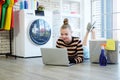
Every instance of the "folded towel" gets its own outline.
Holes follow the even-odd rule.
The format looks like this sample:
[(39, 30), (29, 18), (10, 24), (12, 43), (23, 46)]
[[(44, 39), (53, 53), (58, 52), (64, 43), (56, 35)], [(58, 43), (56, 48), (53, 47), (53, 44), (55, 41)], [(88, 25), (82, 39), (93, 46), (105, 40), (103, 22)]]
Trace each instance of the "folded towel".
[(116, 40), (108, 39), (106, 43), (106, 45), (105, 49), (108, 50), (115, 50), (115, 41)]

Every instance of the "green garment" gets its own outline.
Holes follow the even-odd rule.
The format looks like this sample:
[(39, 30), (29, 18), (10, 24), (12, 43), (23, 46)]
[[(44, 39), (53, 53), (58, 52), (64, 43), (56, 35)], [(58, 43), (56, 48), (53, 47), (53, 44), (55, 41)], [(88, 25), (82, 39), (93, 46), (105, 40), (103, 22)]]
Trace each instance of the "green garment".
[(0, 3), (0, 22), (1, 20), (1, 16), (2, 6), (5, 2), (5, 0), (1, 0)]
[(5, 2), (2, 7), (2, 15), (0, 25), (0, 29), (3, 29), (5, 21), (6, 14), (6, 10), (9, 4), (10, 4), (10, 0), (5, 0)]

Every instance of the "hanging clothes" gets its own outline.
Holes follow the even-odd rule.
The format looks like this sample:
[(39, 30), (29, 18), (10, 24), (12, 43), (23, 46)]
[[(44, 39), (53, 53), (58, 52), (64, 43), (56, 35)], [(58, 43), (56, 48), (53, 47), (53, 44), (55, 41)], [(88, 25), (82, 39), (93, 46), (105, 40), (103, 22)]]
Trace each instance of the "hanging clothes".
[(10, 0), (10, 3), (7, 9), (5, 22), (4, 29), (5, 30), (10, 30), (11, 22), (12, 18), (11, 20), (12, 16), (12, 8), (14, 4), (14, 0)]
[(3, 29), (5, 21), (6, 15), (6, 10), (10, 2), (10, 0), (5, 0), (5, 2), (2, 6), (2, 15), (1, 20), (0, 29)]
[[(14, 12), (12, 7), (12, 13), (11, 24), (11, 28), (14, 28)], [(18, 0), (14, 0), (14, 5), (17, 1), (18, 3)]]
[(11, 20), (11, 24), (10, 28), (14, 28), (14, 14), (13, 9), (12, 7), (12, 11)]
[(5, 2), (5, 0), (0, 0), (0, 21), (1, 23), (1, 18), (2, 6)]

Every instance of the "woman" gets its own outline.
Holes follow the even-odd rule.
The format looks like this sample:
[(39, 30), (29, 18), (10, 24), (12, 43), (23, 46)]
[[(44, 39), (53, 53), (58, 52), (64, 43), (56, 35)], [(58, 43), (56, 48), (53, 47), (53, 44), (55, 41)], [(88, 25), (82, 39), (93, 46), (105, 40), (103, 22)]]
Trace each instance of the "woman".
[(83, 62), (83, 51), (81, 39), (80, 41), (78, 37), (73, 37), (72, 35), (72, 31), (70, 26), (68, 22), (68, 20), (66, 17), (63, 22), (64, 23), (61, 28), (60, 31), (61, 36), (60, 37), (56, 43), (56, 47), (59, 48), (67, 48), (68, 52), (68, 56), (70, 63), (79, 63)]
[(79, 63), (83, 62), (83, 59), (88, 59), (89, 57), (89, 51), (87, 47), (87, 42), (88, 36), (91, 31), (92, 34), (92, 39), (95, 39), (95, 31), (93, 26), (92, 28), (92, 26), (89, 22), (87, 26), (87, 31), (83, 40), (83, 42), (80, 41), (78, 37), (73, 37), (72, 34), (71, 26), (69, 25), (68, 20), (66, 17), (63, 22), (63, 24), (60, 30), (61, 34), (60, 38), (57, 40), (56, 45), (57, 48), (67, 48), (68, 52), (68, 56), (70, 63)]

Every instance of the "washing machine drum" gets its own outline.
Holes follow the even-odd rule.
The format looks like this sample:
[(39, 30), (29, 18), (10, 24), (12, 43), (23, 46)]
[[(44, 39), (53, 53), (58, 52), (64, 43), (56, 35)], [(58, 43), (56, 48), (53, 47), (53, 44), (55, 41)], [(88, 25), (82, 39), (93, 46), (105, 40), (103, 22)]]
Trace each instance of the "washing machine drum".
[(33, 21), (31, 25), (30, 24), (29, 33), (30, 38), (35, 44), (39, 45), (43, 45), (46, 44), (49, 40), (51, 36), (51, 27), (50, 26), (45, 20), (41, 19), (36, 19), (38, 20)]

